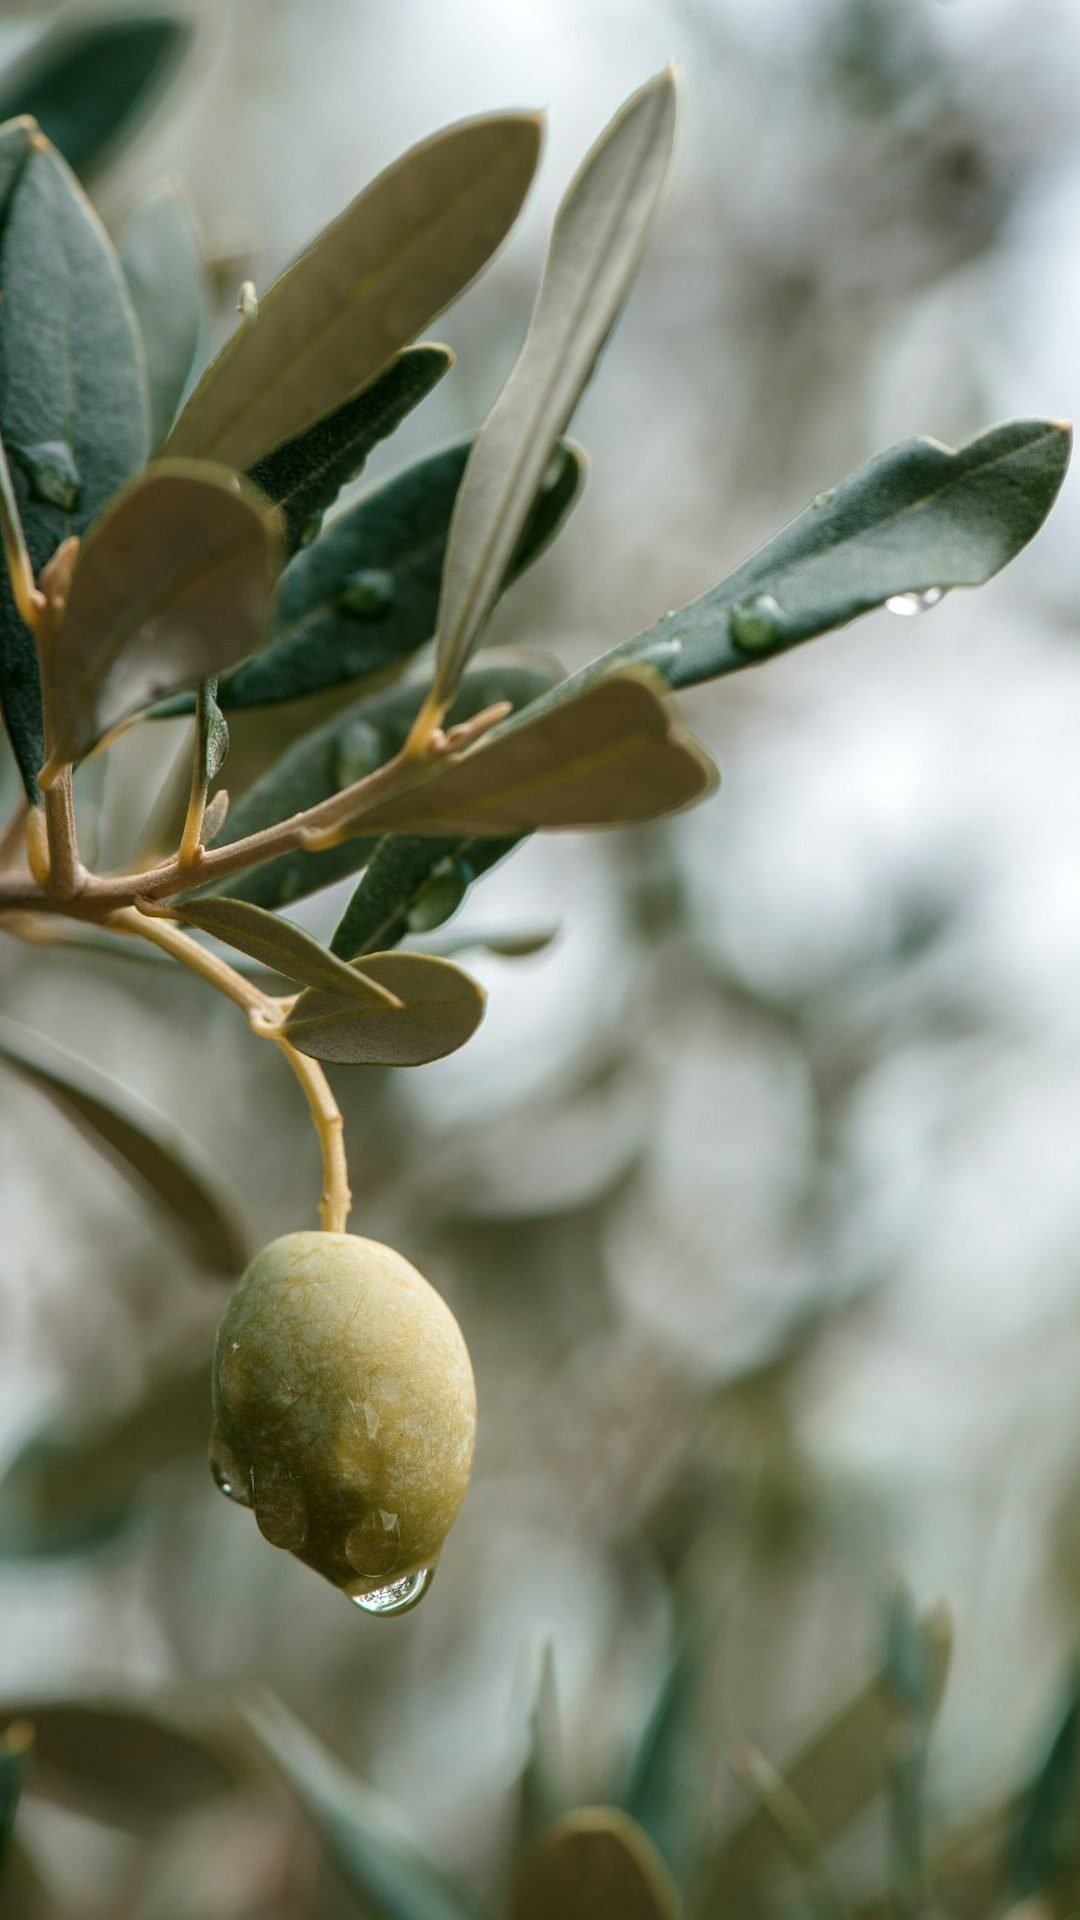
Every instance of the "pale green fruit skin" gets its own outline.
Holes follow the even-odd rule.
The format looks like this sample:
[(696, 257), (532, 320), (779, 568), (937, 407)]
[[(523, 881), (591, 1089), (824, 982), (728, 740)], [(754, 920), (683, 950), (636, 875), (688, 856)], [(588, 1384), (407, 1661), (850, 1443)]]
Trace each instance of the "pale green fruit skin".
[(364, 1594), (434, 1564), (467, 1489), (475, 1437), (476, 1397), (468, 1351), (454, 1315), (422, 1275), (398, 1253), (382, 1244), (350, 1235), (308, 1231), (286, 1235), (262, 1249), (241, 1279), (220, 1323), (214, 1359), (211, 1464), (241, 1502), (253, 1506), (260, 1529), (271, 1543), (287, 1549), (349, 1595)]

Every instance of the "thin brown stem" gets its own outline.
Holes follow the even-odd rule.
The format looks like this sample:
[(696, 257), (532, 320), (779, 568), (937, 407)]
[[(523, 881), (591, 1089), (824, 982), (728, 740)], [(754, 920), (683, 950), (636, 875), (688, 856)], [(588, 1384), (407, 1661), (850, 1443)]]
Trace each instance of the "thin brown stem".
[(319, 1142), (323, 1169), (323, 1186), (320, 1203), (321, 1228), (327, 1232), (342, 1233), (346, 1231), (352, 1201), (344, 1142), (344, 1123), (325, 1074), (317, 1062), (294, 1048), (283, 1035), (275, 1035), (276, 1044), (287, 1059), (306, 1095)]
[(80, 859), (78, 850), (71, 769), (62, 772), (52, 787), (45, 792), (44, 803), (49, 855), (48, 891), (60, 903), (70, 902), (83, 890), (88, 877)]

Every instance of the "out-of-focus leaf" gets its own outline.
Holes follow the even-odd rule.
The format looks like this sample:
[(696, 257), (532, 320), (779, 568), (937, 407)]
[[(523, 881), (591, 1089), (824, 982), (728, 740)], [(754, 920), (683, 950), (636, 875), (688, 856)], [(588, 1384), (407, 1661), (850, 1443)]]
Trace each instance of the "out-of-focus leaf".
[(290, 553), (300, 546), (311, 523), (318, 521), (346, 483), (359, 477), (374, 446), (394, 433), (409, 413), (432, 391), (454, 363), (454, 352), (441, 345), (426, 343), (403, 351), (369, 386), (297, 437), (279, 447), (251, 469), (250, 479), (282, 510)]
[(12, 1915), (14, 1920), (62, 1920), (52, 1893), (38, 1868), (35, 1858), (17, 1832), (12, 1836), (4, 1865), (0, 1872), (0, 1896), (7, 1903), (3, 1911)]
[(683, 1880), (690, 1858), (702, 1812), (701, 1772), (693, 1742), (695, 1709), (701, 1691), (701, 1649), (696, 1637), (687, 1633), (669, 1660), (649, 1716), (632, 1758), (620, 1804), (648, 1835), (678, 1882)]
[(557, 1696), (554, 1651), (548, 1642), (543, 1650), (536, 1692), (529, 1720), (529, 1745), (518, 1783), (515, 1852), (519, 1857), (534, 1845), (541, 1833), (567, 1812), (571, 1800), (566, 1780)]
[(27, 52), (0, 75), (0, 121), (21, 114), (33, 115), (75, 172), (88, 175), (132, 129), (136, 121), (176, 68), (194, 38), (191, 20), (159, 12), (119, 11), (111, 16), (79, 22), (71, 12), (33, 43)]
[(181, 903), (176, 910), (184, 920), (221, 941), (236, 948), (269, 969), (303, 985), (366, 1006), (388, 1008), (388, 997), (363, 973), (347, 965), (300, 928), (262, 908), (240, 900), (220, 897)]
[[(340, 516), (319, 539), (298, 553), (282, 575), (274, 609), (270, 645), (222, 681), (219, 697), (225, 709), (286, 701), (403, 665), (432, 635), (453, 502), (468, 455), (469, 442), (461, 442), (412, 465)], [(548, 546), (580, 491), (585, 456), (568, 442), (556, 449), (503, 583), (508, 586)]]
[(207, 304), (205, 271), (193, 213), (182, 185), (169, 179), (159, 184), (135, 206), (123, 234), (120, 257), (142, 336), (146, 360), (152, 445), (158, 446), (169, 431), (194, 366), (206, 317)]
[[(359, 700), (295, 743), (231, 809), (226, 830), (218, 844), (226, 844), (271, 826), (318, 803), (384, 764), (403, 746), (425, 694), (423, 685), (409, 685)], [(361, 869), (371, 855), (374, 841), (364, 833), (326, 851), (289, 853), (229, 880), (222, 890), (268, 908), (279, 908)], [(492, 662), (469, 673), (448, 722), (456, 724), (504, 698), (519, 708), (552, 684), (555, 672), (548, 664), (523, 665), (511, 658)]]
[(485, 1920), (478, 1903), (435, 1868), (403, 1833), (397, 1813), (357, 1781), (272, 1694), (262, 1691), (242, 1703), (240, 1709), (309, 1817), (337, 1868), (376, 1920)]
[(691, 604), (605, 654), (566, 684), (566, 692), (628, 662), (648, 662), (676, 689), (743, 669), (849, 622), (893, 599), (924, 595), (932, 601), (950, 588), (980, 586), (1006, 565), (1035, 535), (1052, 507), (1068, 465), (1072, 436), (1066, 425), (1042, 420), (1019, 420), (995, 426), (954, 450), (928, 438), (909, 439), (880, 453), (808, 509), (725, 580)]
[(0, 1701), (0, 1716), (29, 1724), (34, 1738), (34, 1791), (107, 1824), (138, 1834), (234, 1788), (251, 1770), (242, 1735), (186, 1701), (95, 1696), (84, 1700), (29, 1697)]
[(498, 114), (459, 123), (420, 143), (387, 169), (328, 226), (260, 300), (257, 318), (240, 326), (205, 373), (185, 406), (167, 445), (170, 453), (215, 460), (245, 471), (369, 383), (403, 347), (469, 284), (506, 235), (519, 212), (538, 160), (542, 124), (534, 114)]
[(406, 952), (365, 955), (362, 965), (366, 976), (398, 997), (400, 1009), (371, 1001), (365, 1006), (336, 994), (308, 991), (301, 995), (282, 1029), (293, 1046), (313, 1058), (337, 1063), (403, 1067), (424, 1064), (458, 1049), (473, 1035), (483, 1015), (486, 995), (470, 976), (447, 960)]
[(427, 954), (450, 958), (471, 951), (484, 952), (496, 957), (510, 959), (531, 958), (547, 950), (558, 939), (559, 929), (557, 923), (547, 926), (500, 931), (481, 928), (457, 933), (427, 935), (419, 945), (413, 948)]
[(152, 1107), (61, 1046), (5, 1018), (0, 1020), (0, 1060), (40, 1089), (124, 1173), (144, 1198), (150, 1198), (165, 1214), (200, 1264), (212, 1273), (234, 1279), (248, 1261), (246, 1237), (214, 1177), (200, 1165), (194, 1150)]
[(1010, 1907), (1039, 1899), (1047, 1894), (1064, 1870), (1075, 1867), (1080, 1856), (1080, 1822), (1076, 1813), (1080, 1796), (1080, 1671), (1070, 1675), (1063, 1708), (1059, 1712), (1054, 1731), (1015, 1821), (1008, 1850), (1006, 1879)]
[[(30, 122), (16, 122), (0, 134), (0, 180), (15, 171), (0, 230), (0, 432), (11, 459), (17, 503), (36, 575), (68, 536), (81, 535), (120, 486), (144, 463), (150, 442), (145, 376), (135, 314), (116, 255), (97, 217), (65, 163)], [(36, 798), (36, 776), (44, 757), (41, 694), (35, 644), (16, 609), (5, 569), (0, 574), (0, 682), (5, 718), (28, 796)]]
[(646, 1834), (625, 1813), (615, 1807), (584, 1808), (566, 1816), (546, 1833), (516, 1875), (509, 1905), (510, 1920), (615, 1920), (678, 1920), (681, 1905), (664, 1864)]
[[(343, 957), (354, 959), (369, 951), (392, 947), (414, 930), (419, 917), (429, 929), (458, 908), (470, 884), (516, 846), (518, 837), (482, 840), (448, 837), (391, 835), (377, 842), (366, 869), (332, 938), (331, 949)], [(426, 907), (433, 889), (443, 892), (444, 913), (434, 914)]]
[(669, 68), (628, 99), (587, 156), (557, 211), (540, 288), (522, 352), (476, 440), (455, 506), (438, 615), (434, 699), (444, 706), (452, 699), (464, 667), (493, 607), (516, 541), (552, 450), (567, 425), (637, 273), (670, 163), (675, 129), (675, 81)]
[(534, 828), (618, 825), (653, 819), (689, 806), (715, 788), (717, 771), (702, 747), (675, 721), (658, 676), (632, 668), (585, 688), (575, 700), (557, 704), (534, 719), (529, 713), (455, 760), (418, 769), (412, 787), (391, 796), (363, 816), (363, 830), (501, 836)]
[(221, 670), (258, 646), (265, 632), (277, 563), (275, 511), (234, 475), (204, 463), (165, 461), (152, 465), (118, 497), (95, 526), (80, 552), (64, 614), (48, 651), (46, 697), (52, 735), (49, 773), (82, 756), (109, 730), (156, 699)]
[(27, 1761), (33, 1742), (32, 1730), (26, 1723), (17, 1720), (0, 1735), (0, 1889), (2, 1889), (18, 1806), (24, 1783)]
[(211, 1366), (207, 1349), (155, 1370), (136, 1399), (117, 1411), (80, 1421), (69, 1417), (45, 1425), (26, 1440), (0, 1476), (0, 1555), (15, 1557), (65, 1556), (93, 1551), (110, 1543), (132, 1518), (139, 1492), (154, 1473), (206, 1451)]
[(920, 1619), (907, 1583), (897, 1579), (887, 1597), (883, 1681), (894, 1717), (888, 1751), (888, 1800), (891, 1890), (898, 1920), (919, 1920), (929, 1900), (925, 1792), (931, 1730), (941, 1697), (952, 1638), (942, 1614)]

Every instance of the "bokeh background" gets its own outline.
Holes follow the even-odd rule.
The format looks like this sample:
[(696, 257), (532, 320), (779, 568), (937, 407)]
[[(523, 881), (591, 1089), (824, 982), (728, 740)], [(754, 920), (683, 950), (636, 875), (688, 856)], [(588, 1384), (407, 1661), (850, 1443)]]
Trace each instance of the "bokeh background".
[[(543, 1648), (552, 1648), (567, 1747), (582, 1796), (599, 1798), (646, 1712), (688, 1607), (712, 1629), (703, 1677), (717, 1821), (739, 1806), (726, 1756), (746, 1736), (779, 1761), (871, 1667), (889, 1569), (954, 1610), (958, 1649), (932, 1777), (935, 1814), (957, 1820), (1003, 1793), (1036, 1747), (1074, 1647), (1080, 1591), (1080, 488), (1073, 481), (1036, 545), (1000, 580), (916, 620), (882, 615), (683, 702), (725, 770), (723, 791), (692, 817), (635, 834), (537, 838), (474, 889), (462, 928), (560, 927), (547, 952), (515, 961), (469, 956), (491, 999), (480, 1035), (448, 1062), (395, 1077), (340, 1071), (359, 1231), (396, 1243), (447, 1293), (473, 1349), (482, 1413), (475, 1482), (427, 1603), (396, 1624), (364, 1620), (216, 1496), (197, 1448), (146, 1480), (135, 1525), (90, 1555), (0, 1561), (0, 1697), (79, 1687), (271, 1685), (400, 1809), (425, 1848), (483, 1892), (496, 1884)], [(506, 600), (491, 637), (537, 645), (573, 665), (701, 592), (814, 496), (888, 441), (924, 431), (952, 443), (1009, 414), (1068, 416), (1080, 403), (1080, 12), (1070, 0), (375, 0), (205, 0), (202, 40), (181, 82), (102, 185), (98, 203), (114, 226), (149, 180), (173, 171), (187, 180), (221, 289), (220, 331), (245, 273), (262, 286), (381, 165), (438, 124), (504, 104), (550, 108), (545, 165), (518, 231), (482, 281), (434, 331), (458, 352), (457, 369), (369, 467), (364, 485), (481, 418), (521, 343), (553, 207), (578, 157), (628, 90), (674, 55), (684, 79), (678, 169), (636, 293), (574, 424), (593, 461), (586, 496), (557, 546)], [(200, 1364), (221, 1306), (130, 1193), (31, 1091), (6, 1080), (0, 1090), (0, 1444), (10, 1454), (32, 1429), (144, 1407), (129, 1444), (154, 1468), (153, 1407)], [(290, 1076), (198, 985), (144, 968), (4, 945), (3, 1007), (93, 1059), (170, 1113), (236, 1185), (259, 1241), (311, 1220), (318, 1178), (314, 1146)], [(281, 1823), (233, 1822), (212, 1896), (177, 1865), (210, 1847), (206, 1824), (142, 1840), (35, 1801), (25, 1819), (66, 1916), (286, 1915)], [(177, 744), (163, 728), (127, 755), (103, 798), (102, 844), (130, 841)], [(14, 51), (55, 9), (3, 8), (0, 54)], [(306, 924), (330, 930), (341, 900), (307, 904)], [(872, 1840), (851, 1873), (875, 1873)]]

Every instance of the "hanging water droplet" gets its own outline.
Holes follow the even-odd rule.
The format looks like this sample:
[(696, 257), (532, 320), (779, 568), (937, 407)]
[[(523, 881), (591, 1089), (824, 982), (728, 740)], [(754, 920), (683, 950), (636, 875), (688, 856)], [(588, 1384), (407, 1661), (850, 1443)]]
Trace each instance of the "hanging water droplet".
[(454, 867), (435, 875), (420, 889), (411, 902), (406, 916), (408, 930), (413, 933), (428, 932), (443, 924), (457, 909), (464, 898), (471, 876), (458, 870), (462, 863), (455, 863)]
[(813, 498), (811, 505), (813, 510), (822, 510), (831, 505), (835, 497), (836, 488), (821, 491)]
[(353, 574), (336, 596), (336, 605), (349, 614), (362, 620), (380, 620), (386, 618), (392, 609), (395, 591), (395, 583), (392, 573), (381, 569), (361, 569)]
[(890, 613), (902, 617), (914, 617), (930, 611), (938, 605), (945, 596), (945, 590), (937, 586), (921, 591), (915, 591), (892, 596), (885, 600), (885, 607)]
[(51, 441), (23, 447), (12, 442), (10, 450), (28, 479), (32, 497), (70, 512), (77, 507), (81, 493), (82, 479), (71, 447), (64, 441)]
[(318, 538), (322, 528), (324, 517), (322, 513), (314, 513), (305, 520), (300, 528), (298, 536), (298, 547), (303, 548), (310, 545)]
[(777, 644), (784, 632), (785, 618), (783, 610), (772, 594), (761, 593), (738, 603), (731, 608), (728, 618), (729, 634), (735, 646), (745, 653), (766, 653)]
[(419, 1603), (431, 1585), (435, 1569), (429, 1567), (389, 1583), (384, 1587), (350, 1596), (352, 1603), (366, 1612), (382, 1617), (388, 1617), (404, 1613)]
[(557, 487), (562, 477), (566, 461), (566, 455), (562, 450), (557, 448), (547, 462), (541, 482), (541, 490), (545, 492), (551, 491)]
[(210, 1464), (212, 1476), (220, 1492), (227, 1498), (238, 1504), (249, 1506), (251, 1502), (246, 1488), (242, 1486), (239, 1476), (227, 1469), (216, 1459), (211, 1459)]
[(385, 758), (380, 737), (376, 729), (367, 721), (356, 721), (346, 728), (338, 743), (335, 758), (335, 771), (339, 788), (348, 786), (370, 774)]

